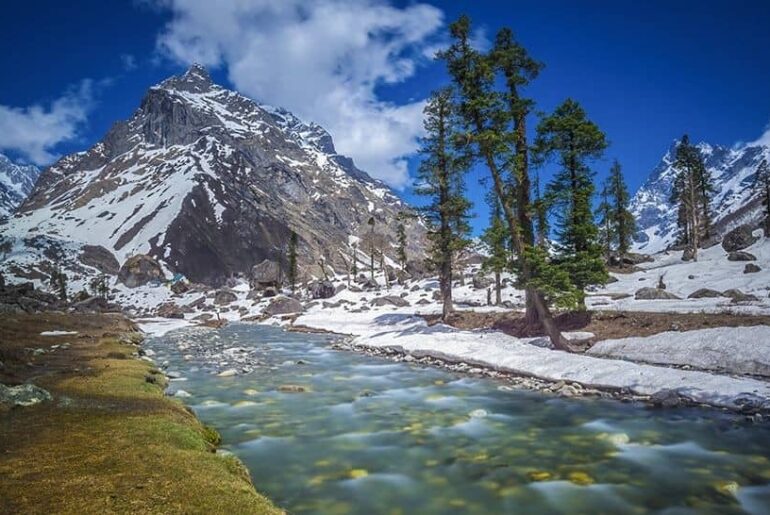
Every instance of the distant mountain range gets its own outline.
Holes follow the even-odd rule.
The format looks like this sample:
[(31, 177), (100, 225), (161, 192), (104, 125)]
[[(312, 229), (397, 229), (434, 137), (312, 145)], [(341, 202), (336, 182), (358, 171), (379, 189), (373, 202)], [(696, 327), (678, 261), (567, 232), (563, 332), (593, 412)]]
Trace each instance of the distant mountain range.
[[(730, 148), (701, 142), (697, 147), (714, 181), (716, 192), (711, 202), (711, 208), (714, 218), (714, 228), (718, 236), (737, 226), (745, 224), (758, 225), (763, 219), (760, 192), (754, 185), (757, 168), (763, 158), (770, 162), (770, 147), (759, 144), (747, 144)], [(647, 180), (632, 198), (630, 208), (637, 222), (638, 231), (635, 237), (635, 249), (649, 254), (662, 251), (675, 243), (677, 208), (669, 201), (676, 172), (673, 165), (677, 142), (674, 142)]]
[(40, 174), (40, 170), (35, 166), (15, 163), (5, 155), (0, 154), (0, 217), (7, 216), (14, 212), (17, 208), (31, 192)]
[[(3, 235), (27, 243), (26, 249), (56, 246), (76, 252), (83, 245), (104, 247), (122, 263), (132, 254), (151, 254), (173, 273), (180, 273), (192, 280), (218, 286), (235, 274), (248, 274), (251, 267), (265, 259), (278, 260), (285, 252), (292, 230), (299, 235), (299, 259), (304, 269), (320, 276), (319, 259), (342, 272), (353, 256), (352, 245), (369, 227), (370, 218), (389, 241), (384, 254), (395, 259), (395, 219), (399, 212), (411, 209), (387, 186), (356, 167), (351, 159), (336, 153), (331, 136), (317, 124), (303, 122), (287, 111), (263, 105), (213, 83), (205, 69), (195, 65), (182, 75), (172, 77), (149, 89), (131, 119), (114, 124), (102, 141), (86, 151), (64, 157), (44, 171), (31, 194), (5, 226), (0, 226)], [(409, 238), (412, 256), (422, 255), (423, 226), (417, 221), (410, 223)]]

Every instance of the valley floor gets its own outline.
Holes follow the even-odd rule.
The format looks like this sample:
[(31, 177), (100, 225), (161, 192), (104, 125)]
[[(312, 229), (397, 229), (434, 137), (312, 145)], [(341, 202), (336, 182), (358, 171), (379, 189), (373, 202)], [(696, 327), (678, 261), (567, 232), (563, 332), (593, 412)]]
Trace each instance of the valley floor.
[[(0, 513), (188, 513), (191, 505), (200, 513), (282, 513), (254, 490), (245, 467), (235, 458), (214, 453), (219, 434), (203, 426), (182, 404), (164, 397), (165, 378), (152, 364), (135, 358), (141, 336), (133, 323), (118, 315), (71, 315), (48, 313), (36, 315), (5, 315), (1, 317), (0, 382), (9, 386), (28, 383), (46, 390), (50, 398), (39, 391), (21, 400), (28, 405), (12, 406), (0, 404)], [(6, 400), (11, 391), (1, 386), (0, 396)]]
[[(770, 241), (762, 239), (746, 250), (756, 255), (761, 268), (758, 273), (743, 274), (745, 263), (728, 261), (726, 252), (719, 246), (702, 251), (698, 262), (682, 262), (678, 253), (661, 254), (629, 273), (615, 274), (616, 282), (588, 293), (589, 313), (560, 315), (559, 322), (569, 337), (586, 343), (586, 353), (572, 354), (551, 350), (544, 336), (523, 334), (519, 322), (523, 294), (508, 283), (502, 294), (509, 307), (487, 306), (487, 290), (469, 280), (478, 270), (470, 268), (466, 284), (453, 288), (459, 312), (448, 325), (436, 323), (440, 307), (434, 296), (438, 288), (436, 280), (409, 281), (405, 284), (366, 291), (348, 287), (344, 276), (333, 279), (340, 292), (330, 298), (305, 303), (304, 312), (298, 316), (261, 317), (263, 311), (273, 299), (254, 296), (246, 283), (232, 289), (238, 299), (224, 306), (210, 305), (213, 294), (192, 293), (164, 298), (182, 307), (196, 303), (183, 320), (149, 321), (142, 327), (159, 333), (189, 323), (203, 312), (215, 312), (228, 321), (253, 320), (351, 335), (354, 348), (398, 353), (416, 358), (429, 356), (450, 363), (458, 363), (514, 375), (638, 396), (680, 400), (748, 412), (770, 412), (770, 266)], [(655, 287), (662, 281), (673, 298), (648, 300), (635, 298), (635, 292), (642, 287)], [(702, 298), (687, 298), (693, 293), (708, 286), (714, 296)], [(126, 292), (128, 298), (139, 292)], [(736, 291), (745, 296), (735, 299)]]

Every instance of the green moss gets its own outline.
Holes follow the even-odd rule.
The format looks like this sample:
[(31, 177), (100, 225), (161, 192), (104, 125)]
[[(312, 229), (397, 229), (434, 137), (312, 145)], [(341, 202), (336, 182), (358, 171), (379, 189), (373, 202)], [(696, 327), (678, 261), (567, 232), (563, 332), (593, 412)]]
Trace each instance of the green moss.
[[(128, 358), (134, 353), (133, 340), (118, 333), (95, 341), (86, 339), (55, 355), (57, 369), (68, 372), (46, 375), (45, 387), (59, 398), (71, 398), (69, 403), (52, 403), (14, 413), (14, 417), (0, 417), (0, 513), (202, 513), (282, 513), (265, 498), (256, 492), (244, 465), (235, 456), (222, 456), (211, 452), (222, 440), (217, 431), (204, 425), (180, 403), (163, 396), (164, 377), (147, 362)], [(59, 327), (80, 328), (66, 318), (61, 318)], [(15, 327), (13, 334), (25, 337), (23, 326)], [(102, 328), (92, 318), (89, 327)], [(32, 325), (29, 334), (41, 329)], [(147, 383), (149, 376), (158, 380)]]

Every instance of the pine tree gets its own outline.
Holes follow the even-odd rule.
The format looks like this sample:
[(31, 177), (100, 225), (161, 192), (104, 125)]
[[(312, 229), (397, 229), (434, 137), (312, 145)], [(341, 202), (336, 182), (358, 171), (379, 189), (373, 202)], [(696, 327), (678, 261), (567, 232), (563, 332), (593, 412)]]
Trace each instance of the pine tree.
[[(532, 207), (528, 165), (527, 118), (533, 107), (532, 101), (521, 96), (520, 89), (528, 84), (537, 76), (542, 65), (531, 58), (525, 49), (515, 41), (509, 28), (501, 30), (496, 37), (494, 48), (486, 55), (473, 48), (470, 41), (470, 18), (463, 16), (449, 26), (453, 43), (438, 56), (446, 62), (448, 71), (457, 89), (459, 114), (463, 124), (463, 134), (459, 140), (470, 157), (480, 160), (488, 170), (492, 179), (493, 190), (499, 201), (516, 258), (515, 265), (519, 286), (525, 290), (526, 304), (525, 318), (530, 326), (542, 326), (556, 349), (573, 350), (555, 324), (546, 299), (544, 281), (555, 275), (544, 270), (550, 266), (546, 251), (535, 247), (531, 221)], [(569, 292), (564, 291), (563, 301), (570, 297)], [(557, 304), (555, 293), (550, 302)], [(504, 84), (504, 89), (498, 89), (500, 84)]]
[(103, 273), (91, 280), (89, 285), (91, 289), (93, 295), (106, 299), (109, 291), (106, 275)]
[(610, 195), (611, 181), (609, 177), (603, 184), (600, 194), (600, 203), (597, 209), (597, 215), (599, 219), (599, 240), (605, 255), (605, 259), (608, 264), (612, 260), (613, 242), (616, 236), (616, 233), (613, 226), (614, 221), (613, 210), (610, 200)]
[(290, 234), (288, 250), (288, 278), (291, 291), (293, 293), (295, 292), (297, 276), (297, 251), (298, 237), (296, 233), (292, 230)]
[(54, 270), (52, 271), (49, 279), (49, 283), (60, 300), (66, 302), (68, 297), (67, 286), (67, 275), (63, 271), (57, 261), (54, 266)]
[(760, 163), (756, 171), (755, 178), (755, 187), (761, 189), (762, 200), (762, 204), (765, 208), (764, 231), (765, 237), (770, 237), (770, 166), (764, 158)]
[(569, 99), (555, 109), (552, 115), (544, 117), (538, 125), (535, 146), (537, 161), (541, 163), (553, 157), (558, 160), (559, 169), (548, 187), (548, 197), (556, 209), (557, 264), (566, 270), (580, 293), (578, 306), (584, 309), (585, 305), (583, 292), (586, 286), (605, 283), (608, 277), (605, 265), (602, 259), (602, 249), (599, 243), (599, 232), (592, 213), (592, 199), (594, 192), (593, 173), (587, 164), (588, 160), (599, 158), (607, 146), (606, 138), (597, 125), (588, 119), (585, 112), (576, 101)]
[(495, 196), (489, 199), (492, 204), (492, 212), (490, 218), (490, 224), (480, 238), (486, 246), (488, 251), (488, 256), (486, 256), (482, 264), (482, 268), (486, 271), (493, 272), (495, 279), (495, 305), (501, 304), (502, 300), (502, 287), (501, 274), (510, 266), (510, 258), (508, 248), (508, 232), (502, 219), (501, 209)]
[(467, 226), (467, 213), (471, 205), (463, 194), (463, 176), (467, 168), (467, 161), (455, 152), (452, 144), (455, 133), (455, 116), (451, 89), (442, 89), (433, 94), (424, 110), (425, 116), (424, 124), (426, 135), (422, 140), (421, 154), (423, 158), (418, 170), (418, 186), (415, 193), (431, 198), (429, 204), (421, 208), (429, 224), (429, 236), (431, 243), (431, 259), (438, 267), (440, 288), (443, 305), (442, 316), (444, 320), (453, 312), (452, 293), (453, 259), (456, 252), (466, 244)]
[(352, 261), (351, 270), (353, 278), (356, 279), (358, 274), (358, 258), (357, 254), (358, 250), (358, 244), (354, 242), (351, 246), (352, 248)]
[(627, 255), (630, 249), (632, 236), (635, 231), (635, 220), (629, 209), (630, 196), (622, 173), (622, 169), (619, 162), (615, 160), (610, 170), (610, 174), (608, 179), (609, 195), (612, 207), (612, 226), (614, 234), (613, 241), (617, 242), (617, 251), (620, 256)]
[(397, 215), (397, 221), (398, 221), (396, 229), (397, 245), (397, 256), (400, 268), (405, 272), (408, 258), (407, 251), (407, 243), (406, 224), (409, 219), (413, 218), (413, 215), (403, 211)]
[(673, 166), (676, 172), (670, 201), (678, 206), (678, 216), (679, 240), (690, 249), (693, 259), (697, 261), (697, 250), (705, 238), (709, 237), (711, 227), (709, 205), (713, 190), (709, 173), (697, 148), (690, 143), (689, 138), (685, 133), (676, 147), (675, 157)]

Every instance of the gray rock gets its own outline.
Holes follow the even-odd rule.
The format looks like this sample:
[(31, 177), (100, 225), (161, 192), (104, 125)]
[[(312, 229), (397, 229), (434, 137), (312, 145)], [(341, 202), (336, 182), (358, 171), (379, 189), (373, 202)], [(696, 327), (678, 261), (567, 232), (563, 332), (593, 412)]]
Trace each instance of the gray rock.
[(120, 265), (114, 255), (107, 249), (102, 246), (96, 245), (84, 245), (81, 249), (81, 253), (78, 258), (82, 264), (95, 268), (104, 274), (115, 275), (119, 272)]
[(706, 288), (701, 288), (692, 293), (688, 295), (688, 299), (713, 298), (722, 297), (723, 295), (721, 292), (714, 290)]
[(47, 391), (41, 388), (31, 384), (24, 384), (12, 387), (0, 383), (0, 405), (4, 405), (10, 407), (25, 407), (32, 406), (39, 403), (52, 400), (51, 394)]
[(237, 300), (237, 295), (233, 291), (226, 289), (220, 289), (215, 293), (214, 300), (214, 304), (219, 305), (227, 305)]
[(691, 247), (686, 247), (683, 252), (682, 257), (682, 261), (690, 261), (694, 260), (695, 256), (695, 250)]
[(365, 280), (361, 286), (364, 290), (371, 290), (378, 289), (380, 285), (379, 284), (375, 279), (374, 279), (369, 278)]
[(757, 301), (758, 299), (755, 295), (747, 294), (737, 289), (730, 289), (723, 292), (723, 296), (731, 298), (733, 303), (748, 302)]
[(732, 252), (742, 250), (754, 244), (758, 239), (757, 237), (753, 236), (751, 228), (746, 225), (742, 225), (727, 233), (722, 240), (722, 248), (728, 252)]
[(481, 275), (475, 275), (472, 279), (473, 288), (478, 290), (482, 289), (486, 289), (494, 284), (494, 279)]
[(167, 280), (159, 263), (151, 256), (142, 254), (138, 254), (127, 259), (119, 270), (118, 277), (119, 281), (128, 287), (133, 288), (145, 285), (153, 281), (161, 282)]
[(182, 308), (172, 302), (168, 302), (163, 304), (158, 307), (156, 311), (156, 315), (160, 317), (172, 319), (184, 319), (184, 312)]
[(331, 297), (336, 294), (336, 290), (333, 284), (329, 281), (315, 281), (308, 286), (308, 290), (310, 294), (313, 299), (326, 299)]
[(645, 287), (636, 291), (635, 295), (635, 299), (640, 300), (677, 300), (681, 298), (671, 293), (664, 290), (657, 288)]
[(304, 310), (302, 304), (296, 299), (290, 297), (280, 296), (274, 299), (264, 310), (264, 314), (271, 316), (287, 314), (302, 313)]
[(280, 282), (281, 272), (279, 264), (276, 262), (265, 259), (260, 263), (253, 266), (250, 272), (250, 284), (252, 289), (263, 289), (269, 287), (280, 288)]
[(761, 268), (757, 265), (752, 263), (748, 263), (747, 265), (746, 263), (743, 273), (745, 274), (756, 273), (761, 271)]
[(733, 251), (728, 254), (728, 261), (755, 261), (756, 257), (752, 254), (744, 251)]
[(664, 389), (653, 394), (650, 399), (654, 406), (664, 408), (673, 408), (681, 406), (684, 400), (677, 391), (670, 389)]
[(405, 307), (410, 305), (409, 302), (402, 298), (394, 295), (389, 295), (380, 297), (373, 299), (370, 303), (370, 305), (375, 306), (382, 306), (391, 305), (397, 307)]

